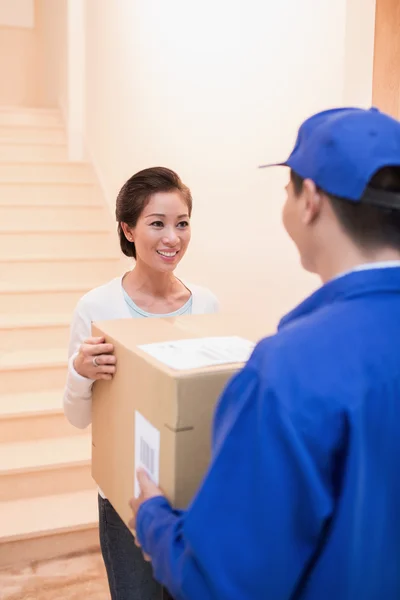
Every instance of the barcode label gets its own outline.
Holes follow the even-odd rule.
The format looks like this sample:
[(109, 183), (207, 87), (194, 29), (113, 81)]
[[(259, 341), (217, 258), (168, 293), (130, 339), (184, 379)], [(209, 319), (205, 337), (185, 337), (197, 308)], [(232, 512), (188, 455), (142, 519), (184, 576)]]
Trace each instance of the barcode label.
[(140, 467), (145, 469), (156, 484), (159, 485), (159, 468), (160, 446), (160, 431), (155, 427), (137, 411), (135, 411), (135, 489), (134, 491), (135, 497), (139, 497), (140, 491), (136, 475), (137, 469)]
[(148, 443), (141, 437), (140, 440), (140, 462), (142, 463), (152, 476), (154, 476), (155, 460), (155, 453), (154, 449), (150, 447)]

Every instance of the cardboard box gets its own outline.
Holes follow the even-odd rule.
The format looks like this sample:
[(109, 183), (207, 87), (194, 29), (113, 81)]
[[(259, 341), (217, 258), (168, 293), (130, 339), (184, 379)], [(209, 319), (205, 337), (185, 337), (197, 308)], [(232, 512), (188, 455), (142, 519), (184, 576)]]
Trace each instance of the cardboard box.
[(237, 317), (217, 314), (158, 319), (138, 319), (116, 320), (92, 324), (93, 336), (104, 336), (107, 342), (114, 344), (118, 370), (112, 381), (97, 381), (93, 390), (92, 439), (92, 476), (126, 524), (132, 516), (127, 502), (135, 495), (137, 466), (144, 465), (175, 507), (185, 508), (196, 492), (209, 465), (212, 422), (215, 405), (228, 380), (242, 367), (255, 342), (269, 333), (254, 319), (244, 320)]

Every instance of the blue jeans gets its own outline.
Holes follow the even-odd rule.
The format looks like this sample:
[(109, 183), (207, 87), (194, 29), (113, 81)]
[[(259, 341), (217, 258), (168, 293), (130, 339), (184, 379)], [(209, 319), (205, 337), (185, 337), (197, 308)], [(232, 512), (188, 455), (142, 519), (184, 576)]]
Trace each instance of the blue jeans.
[(111, 596), (112, 600), (160, 600), (164, 598), (170, 598), (153, 578), (151, 563), (145, 561), (141, 551), (134, 543), (134, 538), (132, 534), (118, 515), (108, 500), (98, 497), (99, 511), (100, 545), (107, 573)]

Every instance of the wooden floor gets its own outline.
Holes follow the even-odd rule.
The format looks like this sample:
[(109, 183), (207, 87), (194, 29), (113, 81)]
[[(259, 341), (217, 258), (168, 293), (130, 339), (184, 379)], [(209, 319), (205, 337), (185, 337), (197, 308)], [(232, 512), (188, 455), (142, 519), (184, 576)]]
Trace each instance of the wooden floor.
[(19, 568), (0, 570), (0, 595), (2, 600), (110, 600), (110, 596), (104, 567), (100, 553), (76, 556), (60, 560), (48, 561), (27, 566), (23, 568)]

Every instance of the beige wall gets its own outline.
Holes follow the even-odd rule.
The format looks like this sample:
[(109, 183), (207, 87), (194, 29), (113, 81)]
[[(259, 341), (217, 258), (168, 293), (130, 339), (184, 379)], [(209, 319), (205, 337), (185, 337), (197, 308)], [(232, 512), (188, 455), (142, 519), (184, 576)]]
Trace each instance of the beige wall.
[(272, 5), (261, 0), (252, 3), (252, 11), (242, 2), (205, 0), (195, 5), (184, 0), (130, 1), (87, 0), (87, 143), (90, 154), (100, 171), (110, 204), (114, 205), (116, 193), (125, 179), (139, 169), (160, 164), (176, 169), (192, 189), (194, 197), (193, 242), (179, 272), (190, 280), (208, 285), (219, 295), (226, 310), (266, 310), (276, 317), (313, 288), (317, 281), (301, 272), (295, 250), (283, 231), (280, 218), (286, 174), (280, 169), (261, 171), (256, 168), (259, 163), (284, 159), (292, 146), (299, 122), (312, 112), (342, 103), (344, 87), (345, 21), (346, 0), (283, 0)]
[(62, 105), (63, 109), (67, 106), (67, 0), (35, 0), (35, 28), (17, 27), (0, 27), (0, 81), (4, 82), (0, 87), (0, 105), (35, 106), (53, 107)]
[(21, 27), (34, 28), (34, 0), (0, 0), (0, 26)]
[(374, 52), (375, 14), (376, 0), (347, 0), (346, 38), (344, 100), (344, 104), (367, 107), (371, 106), (372, 99), (373, 66)]
[[(134, 171), (161, 163), (177, 170), (192, 189), (195, 201), (192, 246), (179, 271), (189, 280), (209, 285), (220, 297), (226, 310), (237, 310), (250, 305), (279, 315), (316, 285), (316, 280), (301, 271), (296, 253), (280, 224), (286, 174), (283, 170), (258, 171), (258, 163), (285, 159), (293, 143), (299, 123), (312, 112), (343, 103), (370, 104), (372, 70), (371, 58), (375, 0), (283, 0), (272, 5), (262, 0), (252, 2), (252, 10), (243, 2), (205, 0), (196, 4), (181, 0), (114, 0), (86, 0), (86, 147), (97, 168), (111, 209), (120, 186)], [(36, 31), (0, 29), (0, 42), (7, 36), (8, 56), (0, 52), (0, 75), (12, 85), (1, 87), (0, 102), (53, 106), (61, 104), (67, 112), (67, 0), (36, 0)]]
[(37, 36), (38, 70), (37, 103), (43, 106), (61, 106), (65, 113), (67, 108), (67, 6), (68, 0), (36, 0), (36, 26)]
[(37, 104), (37, 84), (36, 80), (38, 67), (36, 51), (37, 47), (36, 43), (37, 39), (35, 30), (26, 28), (0, 27), (0, 105), (22, 105), (33, 106)]

